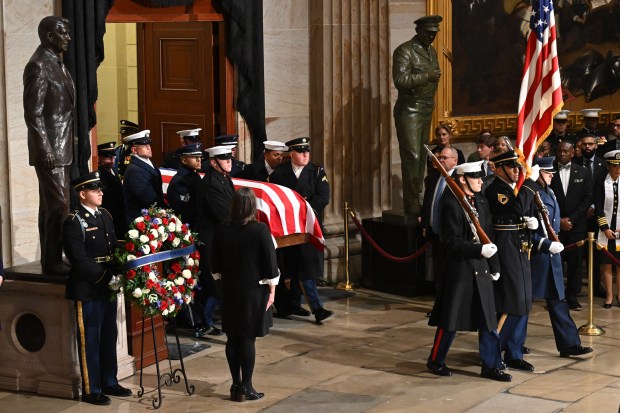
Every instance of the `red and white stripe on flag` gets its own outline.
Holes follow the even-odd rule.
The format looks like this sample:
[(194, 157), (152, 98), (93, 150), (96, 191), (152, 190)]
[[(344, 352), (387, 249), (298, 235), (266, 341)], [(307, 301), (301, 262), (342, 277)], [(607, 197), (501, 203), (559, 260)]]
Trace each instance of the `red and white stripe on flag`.
[[(553, 2), (549, 0), (533, 0), (530, 21), (530, 32), (528, 36), (524, 67), (519, 99), (519, 107), (516, 145), (525, 162), (528, 174), (538, 145), (544, 141), (551, 131), (552, 127), (553, 116), (561, 110), (563, 105), (559, 67), (557, 53), (556, 30), (553, 7)], [(517, 186), (521, 185), (524, 179), (522, 174)]]
[[(236, 189), (243, 187), (251, 188), (255, 194), (257, 199), (258, 220), (267, 224), (274, 238), (295, 234), (310, 234), (309, 241), (321, 251), (324, 247), (324, 239), (320, 225), (310, 205), (303, 197), (293, 190), (276, 184), (240, 179), (232, 178), (233, 183)], [(163, 193), (167, 193), (168, 185), (177, 171), (173, 169), (161, 168)]]

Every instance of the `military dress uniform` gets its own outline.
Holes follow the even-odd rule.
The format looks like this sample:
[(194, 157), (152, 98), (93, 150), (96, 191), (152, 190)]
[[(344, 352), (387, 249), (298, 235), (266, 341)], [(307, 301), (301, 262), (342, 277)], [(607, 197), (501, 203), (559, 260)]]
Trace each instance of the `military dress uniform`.
[[(113, 218), (115, 229), (115, 233), (118, 239), (123, 239), (127, 230), (124, 205), (124, 199), (122, 181), (119, 175), (114, 170), (99, 166), (98, 171), (103, 187), (103, 196), (102, 207), (109, 211)], [(98, 145), (98, 152), (99, 156), (115, 156), (115, 151), (114, 142), (110, 142)]]
[[(301, 308), (301, 296), (303, 292), (313, 313), (318, 322), (332, 315), (332, 312), (324, 309), (321, 303), (315, 281), (315, 277), (323, 277), (324, 271), (324, 255), (309, 243), (282, 248), (283, 262), (283, 273), (285, 277), (291, 279), (291, 295), (293, 299), (293, 303), (297, 308)], [(321, 226), (323, 221), (323, 213), (330, 200), (330, 186), (324, 168), (310, 163), (303, 167), (298, 178), (294, 171), (292, 162), (280, 166), (269, 176), (269, 182), (287, 187), (294, 190), (307, 200), (315, 213)], [(300, 152), (309, 151), (309, 138), (304, 137), (291, 140), (285, 143), (292, 150)]]
[[(232, 134), (230, 135), (222, 135), (215, 138), (214, 141), (215, 145), (220, 146), (228, 146), (231, 150), (237, 147), (238, 143), (238, 135)], [(231, 170), (229, 174), (231, 178), (240, 175), (244, 170), (247, 165), (243, 162), (238, 160), (232, 157), (232, 165)]]
[[(533, 182), (527, 179), (520, 189), (518, 195), (515, 195), (513, 186), (497, 176), (487, 188), (485, 194), (488, 201), (492, 217), (495, 242), (498, 248), (498, 256), (501, 267), (501, 277), (495, 284), (495, 303), (498, 315), (507, 314), (507, 318), (500, 332), (500, 337), (506, 361), (522, 361), (523, 355), (523, 347), (526, 337), (528, 316), (531, 310), (532, 302), (531, 270), (529, 258), (531, 246), (531, 237), (523, 217), (532, 217), (536, 212), (533, 208), (534, 191), (529, 187)], [(490, 160), (495, 163), (497, 169), (504, 162), (516, 161), (517, 155), (510, 151), (495, 157)]]
[[(409, 41), (398, 46), (393, 54), (393, 63), (392, 74), (393, 82), (398, 92), (398, 97), (393, 110), (401, 160), (404, 209), (407, 214), (418, 214), (421, 206), (422, 185), (426, 167), (426, 153), (422, 145), (427, 142), (430, 132), (432, 113), (435, 107), (435, 96), (439, 82), (432, 82), (428, 80), (428, 72), (439, 71), (439, 65), (436, 51), (432, 45), (427, 48), (423, 46), (417, 35)], [(439, 31), (438, 25), (441, 20), (441, 16), (425, 16), (415, 22), (418, 27), (422, 27), (426, 30)]]
[[(71, 265), (66, 290), (66, 298), (74, 300), (76, 309), (78, 353), (82, 378), (82, 400), (94, 404), (109, 404), (109, 400), (104, 394), (127, 396), (131, 394), (130, 390), (120, 387), (116, 378), (117, 370), (116, 345), (117, 337), (117, 303), (111, 299), (111, 291), (108, 284), (112, 276), (112, 254), (117, 239), (115, 233), (112, 217), (108, 211), (103, 208), (93, 210), (80, 204), (77, 210), (70, 213), (63, 226), (62, 246)], [(71, 183), (77, 190), (101, 188), (101, 183), (98, 172), (94, 172), (76, 179)]]
[[(198, 191), (202, 178), (196, 171), (182, 164), (181, 165), (169, 184), (167, 194), (167, 199), (170, 206), (176, 213), (180, 215), (183, 221), (189, 223), (192, 228), (197, 224), (197, 215), (198, 211), (197, 204), (197, 197)], [(190, 144), (176, 150), (178, 157), (183, 156), (202, 156), (201, 144)]]
[[(565, 297), (561, 251), (564, 247), (561, 243), (550, 240), (543, 221), (533, 234), (533, 245), (531, 262), (532, 278), (532, 293), (534, 299), (541, 298), (546, 299), (546, 306), (549, 314), (557, 348), (562, 357), (585, 354), (593, 350), (588, 347), (582, 347), (577, 328), (570, 315), (569, 307)], [(537, 192), (543, 204), (547, 208), (549, 222), (557, 235), (560, 231), (560, 209), (553, 190), (548, 186), (539, 184), (541, 179), (532, 185), (532, 189)], [(553, 162), (555, 157), (540, 158), (537, 163), (542, 171), (549, 173), (555, 173)]]

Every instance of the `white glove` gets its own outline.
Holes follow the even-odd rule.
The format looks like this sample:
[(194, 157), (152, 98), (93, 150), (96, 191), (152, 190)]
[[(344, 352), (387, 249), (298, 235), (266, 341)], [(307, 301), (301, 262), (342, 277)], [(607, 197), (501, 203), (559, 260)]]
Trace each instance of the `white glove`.
[(538, 219), (534, 217), (530, 217), (524, 216), (523, 218), (528, 229), (535, 230), (538, 228), (539, 224)]
[(538, 165), (533, 165), (535, 166), (531, 167), (531, 173), (529, 177), (532, 180), (536, 182), (540, 175), (540, 166)]
[(500, 273), (494, 273), (496, 274), (491, 274), (491, 277), (493, 281), (497, 281), (500, 277)]
[(490, 244), (486, 244), (482, 245), (482, 249), (481, 254), (483, 257), (488, 258), (492, 257), (497, 251), (497, 246), (492, 243), (488, 243)]
[(562, 243), (558, 242), (552, 242), (550, 246), (549, 247), (549, 252), (552, 254), (557, 254), (564, 250), (564, 247)]

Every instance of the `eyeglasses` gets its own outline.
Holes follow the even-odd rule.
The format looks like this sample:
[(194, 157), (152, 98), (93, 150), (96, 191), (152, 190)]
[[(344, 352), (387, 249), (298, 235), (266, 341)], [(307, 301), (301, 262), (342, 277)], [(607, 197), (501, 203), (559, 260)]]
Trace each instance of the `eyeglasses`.
[(620, 124), (615, 123), (614, 125), (613, 123), (613, 127), (616, 128), (620, 127)]

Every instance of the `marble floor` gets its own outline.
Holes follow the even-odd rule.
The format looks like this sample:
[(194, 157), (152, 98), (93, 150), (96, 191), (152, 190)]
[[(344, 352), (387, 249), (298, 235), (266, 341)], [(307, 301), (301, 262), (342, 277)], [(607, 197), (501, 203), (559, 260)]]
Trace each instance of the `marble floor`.
[[(210, 348), (187, 357), (185, 363), (190, 383), (195, 386), (195, 394), (187, 396), (183, 382), (164, 388), (161, 412), (266, 412), (270, 413), (369, 412), (477, 412), (541, 412), (618, 412), (620, 403), (620, 307), (604, 310), (599, 299), (595, 299), (594, 323), (604, 328), (607, 334), (596, 337), (582, 336), (583, 344), (594, 347), (595, 352), (583, 358), (561, 359), (556, 350), (548, 316), (542, 302), (537, 302), (529, 322), (527, 343), (533, 353), (525, 358), (537, 367), (534, 373), (510, 371), (514, 380), (508, 384), (479, 378), (476, 333), (458, 333), (446, 363), (455, 371), (454, 376), (445, 378), (431, 375), (425, 367), (434, 333), (425, 316), (432, 306), (432, 297), (407, 298), (364, 290), (347, 293), (325, 287), (320, 291), (326, 307), (335, 311), (335, 316), (320, 326), (313, 324), (311, 318), (295, 317), (290, 320), (276, 319), (272, 334), (257, 341), (257, 355), (254, 383), (257, 390), (267, 393), (263, 400), (237, 403), (228, 400), (230, 380), (224, 352), (225, 336), (203, 339), (181, 338), (186, 345), (210, 343)], [(135, 392), (132, 398), (114, 398), (110, 407), (98, 407), (71, 400), (0, 391), (0, 412), (93, 412), (97, 411), (132, 412), (152, 411), (153, 388), (155, 384), (155, 370), (152, 365), (144, 370), (146, 394), (137, 398), (138, 374), (121, 382)], [(583, 310), (572, 314), (578, 327), (587, 322), (588, 308), (585, 297), (581, 299)]]

